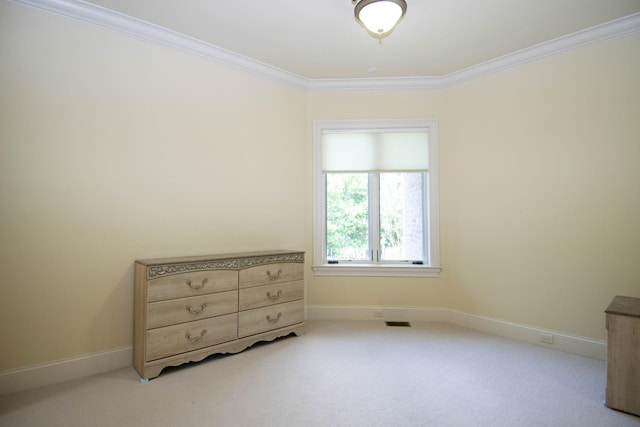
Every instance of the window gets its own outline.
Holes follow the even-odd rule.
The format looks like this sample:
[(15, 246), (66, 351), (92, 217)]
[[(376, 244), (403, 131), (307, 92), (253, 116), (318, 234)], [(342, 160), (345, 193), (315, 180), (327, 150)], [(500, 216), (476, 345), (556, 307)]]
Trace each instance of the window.
[(435, 277), (439, 274), (437, 186), (437, 121), (431, 119), (414, 120), (314, 121), (314, 272), (320, 275), (419, 276)]

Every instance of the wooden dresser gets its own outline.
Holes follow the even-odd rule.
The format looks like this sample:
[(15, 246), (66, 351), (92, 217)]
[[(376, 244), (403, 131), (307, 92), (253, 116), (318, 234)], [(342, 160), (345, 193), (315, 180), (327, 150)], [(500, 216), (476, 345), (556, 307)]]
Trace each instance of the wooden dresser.
[(239, 352), (260, 341), (268, 341), (294, 333), (300, 336), (304, 331), (304, 253), (293, 251), (270, 251), (207, 256), (140, 260), (135, 261), (134, 332), (133, 365), (144, 380), (157, 377), (163, 368), (201, 360), (211, 354)]
[(608, 407), (640, 416), (640, 298), (616, 296), (606, 310), (607, 340), (607, 383), (605, 403)]

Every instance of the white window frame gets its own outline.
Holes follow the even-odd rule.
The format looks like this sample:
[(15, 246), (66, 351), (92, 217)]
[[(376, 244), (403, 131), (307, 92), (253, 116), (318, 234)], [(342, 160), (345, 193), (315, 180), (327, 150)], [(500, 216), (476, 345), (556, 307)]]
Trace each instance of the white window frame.
[[(439, 240), (438, 145), (438, 119), (391, 119), (389, 120), (318, 120), (313, 122), (313, 238), (313, 272), (319, 276), (380, 276), (403, 277), (438, 277), (440, 273)], [(428, 178), (425, 183), (428, 187), (425, 203), (428, 229), (427, 235), (428, 257), (424, 265), (418, 265), (403, 263), (349, 263), (329, 264), (325, 258), (326, 236), (326, 195), (322, 169), (322, 138), (323, 130), (332, 130), (405, 129), (427, 129), (429, 133), (429, 167)]]

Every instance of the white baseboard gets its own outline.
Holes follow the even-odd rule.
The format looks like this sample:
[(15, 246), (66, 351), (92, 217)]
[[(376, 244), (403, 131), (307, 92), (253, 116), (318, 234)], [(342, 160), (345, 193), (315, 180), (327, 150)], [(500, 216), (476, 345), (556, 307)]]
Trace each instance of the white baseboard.
[(76, 357), (4, 372), (0, 372), (0, 395), (4, 395), (17, 392), (41, 387), (62, 382), (86, 377), (126, 367), (132, 365), (132, 347), (129, 346), (108, 351)]
[[(307, 319), (346, 320), (375, 320), (430, 321), (444, 322), (492, 334), (545, 347), (600, 360), (605, 360), (607, 351), (606, 342), (543, 329), (528, 325), (464, 313), (459, 311), (444, 308), (422, 307), (411, 307), (407, 308), (395, 307), (348, 306), (306, 306)], [(553, 336), (553, 344), (548, 344), (540, 342), (540, 334)]]
[[(449, 321), (450, 310), (441, 308), (411, 307), (387, 307), (365, 306), (332, 306), (306, 305), (306, 318), (310, 320), (383, 320), (394, 321), (408, 320), (421, 321)], [(373, 314), (377, 312), (382, 314), (377, 319)]]
[[(545, 330), (531, 326), (469, 314), (445, 308), (429, 307), (385, 307), (363, 306), (326, 306), (313, 305), (305, 307), (308, 320), (354, 320), (423, 321), (444, 322), (505, 337), (600, 360), (606, 360), (606, 342), (575, 336), (554, 331)], [(0, 395), (8, 394), (90, 376), (127, 367), (132, 365), (132, 346), (66, 359), (0, 373)], [(540, 333), (553, 336), (553, 344), (543, 344), (539, 342)]]

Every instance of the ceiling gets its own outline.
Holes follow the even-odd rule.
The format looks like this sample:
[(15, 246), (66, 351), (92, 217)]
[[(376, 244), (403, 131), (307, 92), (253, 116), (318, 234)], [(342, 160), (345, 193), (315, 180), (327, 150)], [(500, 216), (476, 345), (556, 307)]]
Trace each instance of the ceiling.
[(338, 79), (371, 77), (443, 76), (520, 50), (547, 41), (632, 14), (640, 12), (640, 0), (408, 0), (407, 14), (393, 33), (380, 44), (354, 21), (352, 0), (91, 0), (90, 2), (164, 27), (309, 79)]
[[(408, 0), (407, 14), (392, 34), (380, 43), (355, 22), (351, 0), (92, 0), (86, 2), (151, 23), (196, 39), (307, 80), (326, 79), (341, 79), (431, 77), (446, 76), (554, 39), (640, 12), (640, 0)], [(636, 31), (640, 29), (635, 18), (633, 25)], [(49, 3), (42, 0), (33, 3)]]

